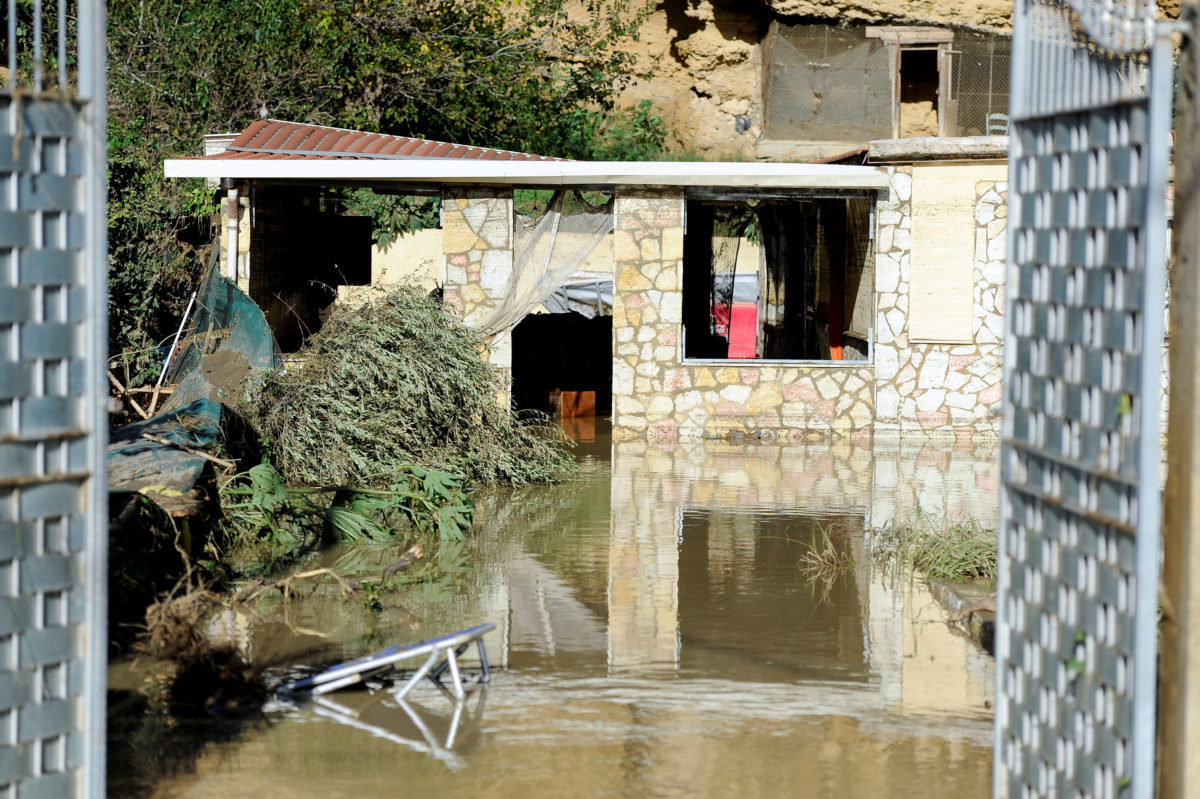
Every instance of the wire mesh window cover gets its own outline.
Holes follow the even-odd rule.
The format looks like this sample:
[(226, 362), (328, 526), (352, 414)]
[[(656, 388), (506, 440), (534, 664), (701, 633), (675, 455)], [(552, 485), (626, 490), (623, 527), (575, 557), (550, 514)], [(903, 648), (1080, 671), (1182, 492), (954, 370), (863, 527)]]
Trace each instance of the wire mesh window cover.
[(855, 322), (867, 319), (873, 303), (868, 200), (857, 198), (825, 198), (801, 201), (766, 199), (750, 202), (688, 201), (682, 282), (684, 356), (689, 359), (866, 360), (868, 347), (867, 337), (853, 331)]
[(764, 132), (768, 139), (860, 142), (890, 137), (892, 128), (892, 91), (890, 58), (887, 45), (879, 39), (867, 39), (864, 27), (842, 27), (818, 24), (794, 25), (772, 21), (764, 54)]
[[(891, 137), (893, 105), (900, 99), (893, 96), (891, 75), (892, 63), (888, 44), (881, 38), (867, 38), (865, 28), (816, 24), (792, 25), (773, 21), (764, 54), (764, 106), (765, 134), (768, 139), (860, 142)], [(1007, 133), (1009, 103), (1010, 39), (1003, 35), (956, 29), (949, 52), (950, 98), (939, 98), (939, 103), (952, 103), (956, 111), (947, 118), (954, 120), (945, 134), (953, 136), (999, 135)]]
[(956, 104), (956, 125), (948, 134), (958, 136), (1003, 135), (1008, 133), (1011, 40), (1007, 37), (971, 31), (956, 31), (950, 60), (952, 101)]

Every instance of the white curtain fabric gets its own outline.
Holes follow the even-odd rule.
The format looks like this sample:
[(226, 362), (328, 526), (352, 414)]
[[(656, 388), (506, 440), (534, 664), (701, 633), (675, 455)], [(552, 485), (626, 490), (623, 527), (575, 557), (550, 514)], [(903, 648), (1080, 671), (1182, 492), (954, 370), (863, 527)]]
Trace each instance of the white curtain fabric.
[(613, 200), (597, 207), (590, 205), (576, 192), (559, 191), (553, 195), (544, 214), (536, 220), (521, 216), (515, 218), (513, 266), (505, 294), (493, 311), (473, 326), (486, 336), (491, 336), (511, 329), (534, 308), (545, 301), (569, 280), (613, 227)]

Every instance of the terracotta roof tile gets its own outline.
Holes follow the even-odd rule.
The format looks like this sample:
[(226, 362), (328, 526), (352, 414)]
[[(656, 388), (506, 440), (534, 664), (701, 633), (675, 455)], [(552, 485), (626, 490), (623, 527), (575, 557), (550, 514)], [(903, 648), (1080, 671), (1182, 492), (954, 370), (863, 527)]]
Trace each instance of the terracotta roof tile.
[(274, 160), (301, 159), (446, 158), (492, 160), (540, 161), (558, 161), (569, 160), (519, 152), (477, 147), (392, 135), (349, 130), (276, 120), (258, 120), (246, 127), (223, 152), (202, 158), (209, 159), (269, 159)]
[(809, 163), (816, 164), (835, 164), (852, 163), (856, 165), (864, 165), (869, 148), (865, 146), (837, 154), (814, 160)]

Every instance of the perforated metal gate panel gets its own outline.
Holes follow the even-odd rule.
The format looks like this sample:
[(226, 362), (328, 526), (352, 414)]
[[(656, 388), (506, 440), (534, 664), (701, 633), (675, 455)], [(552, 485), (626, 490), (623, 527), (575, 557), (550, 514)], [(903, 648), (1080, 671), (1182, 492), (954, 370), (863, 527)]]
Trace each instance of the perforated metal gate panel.
[[(101, 384), (105, 355), (104, 132), (101, 3), (59, 4), (43, 19), (43, 5), (20, 8), (8, 0), (8, 71), (0, 81), (0, 797), (103, 796), (106, 516), (103, 469), (106, 428)], [(80, 41), (69, 48), (79, 75), (68, 80), (67, 16), (77, 23)]]
[(1158, 417), (1164, 303), (1165, 193), (1170, 64), (1156, 40), (1153, 10), (1136, 4), (1100, 15), (1088, 4), (1017, 2), (1014, 16), (1010, 255), (1005, 370), (1004, 473), (999, 591), (997, 738), (997, 796), (1152, 796), (1153, 790), (1160, 443)]

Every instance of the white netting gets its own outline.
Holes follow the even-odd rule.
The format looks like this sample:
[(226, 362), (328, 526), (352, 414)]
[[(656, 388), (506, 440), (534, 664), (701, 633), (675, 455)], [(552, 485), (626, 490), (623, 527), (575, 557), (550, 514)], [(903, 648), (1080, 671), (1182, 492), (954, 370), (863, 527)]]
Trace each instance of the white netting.
[(553, 195), (544, 214), (536, 220), (517, 215), (514, 234), (514, 261), (506, 292), (490, 314), (472, 325), (487, 337), (512, 328), (535, 307), (544, 302), (570, 279), (613, 227), (613, 200), (598, 206), (591, 205), (576, 192), (559, 191)]

